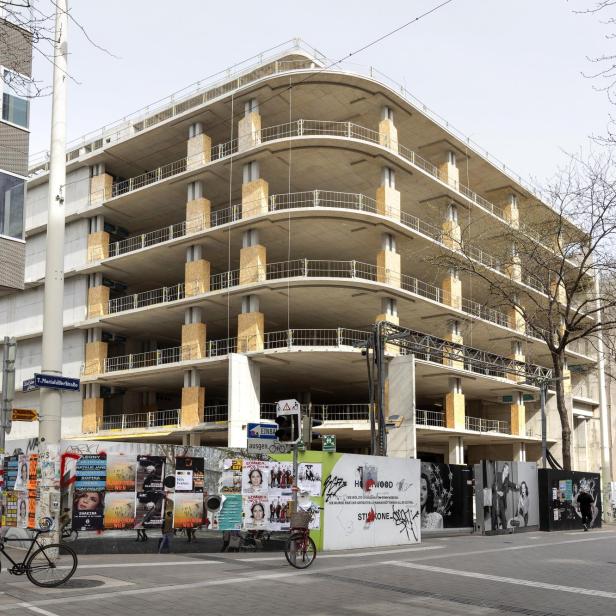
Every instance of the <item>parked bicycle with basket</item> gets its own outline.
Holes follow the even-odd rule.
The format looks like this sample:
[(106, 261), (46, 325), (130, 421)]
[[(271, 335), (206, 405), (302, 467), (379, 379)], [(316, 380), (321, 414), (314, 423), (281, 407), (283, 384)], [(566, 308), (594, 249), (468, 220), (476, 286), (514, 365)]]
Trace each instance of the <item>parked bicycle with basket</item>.
[[(39, 542), (39, 537), (51, 531), (52, 521), (42, 523), (43, 528), (33, 529), (34, 535), (30, 537), (13, 537), (9, 538), (0, 534), (0, 554), (7, 558), (12, 565), (7, 571), (13, 575), (20, 576), (25, 574), (32, 583), (40, 587), (51, 588), (59, 586), (69, 581), (77, 569), (78, 563), (77, 555), (70, 547), (63, 543), (55, 544), (44, 544)], [(7, 542), (30, 542), (30, 546), (20, 563), (15, 560), (6, 552)]]
[(310, 535), (309, 527), (314, 515), (312, 511), (300, 510), (291, 515), (290, 520), (290, 535), (287, 541), (285, 549), (285, 556), (289, 564), (294, 567), (300, 569), (304, 569), (310, 566), (315, 560), (317, 553), (316, 545)]

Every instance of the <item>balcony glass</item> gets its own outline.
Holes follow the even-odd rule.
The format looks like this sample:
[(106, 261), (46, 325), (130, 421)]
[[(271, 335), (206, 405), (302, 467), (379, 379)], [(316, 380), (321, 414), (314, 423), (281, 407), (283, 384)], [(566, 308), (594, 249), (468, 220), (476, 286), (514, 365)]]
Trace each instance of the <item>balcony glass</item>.
[(21, 239), (23, 235), (24, 184), (23, 180), (13, 176), (0, 172), (0, 235), (4, 235)]

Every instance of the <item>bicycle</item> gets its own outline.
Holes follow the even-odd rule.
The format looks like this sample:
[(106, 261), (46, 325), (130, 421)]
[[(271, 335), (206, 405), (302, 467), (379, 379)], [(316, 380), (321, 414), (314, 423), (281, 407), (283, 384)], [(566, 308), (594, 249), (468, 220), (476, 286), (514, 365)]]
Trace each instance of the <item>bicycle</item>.
[(301, 510), (291, 515), (290, 522), (290, 535), (287, 541), (285, 549), (285, 556), (289, 564), (294, 567), (300, 569), (304, 569), (310, 566), (316, 558), (317, 553), (317, 549), (313, 540), (310, 536), (309, 526), (313, 516), (312, 512)]
[[(32, 583), (40, 587), (53, 588), (66, 583), (74, 574), (78, 565), (77, 555), (72, 549), (63, 543), (45, 545), (38, 542), (38, 536), (51, 532), (51, 526), (44, 528), (34, 529), (35, 537), (19, 537), (11, 538), (0, 536), (0, 551), (13, 565), (7, 571), (12, 575), (20, 576), (25, 574)], [(30, 541), (30, 546), (21, 562), (15, 561), (5, 550), (5, 544), (12, 541), (18, 542)], [(33, 552), (35, 545), (38, 549)]]

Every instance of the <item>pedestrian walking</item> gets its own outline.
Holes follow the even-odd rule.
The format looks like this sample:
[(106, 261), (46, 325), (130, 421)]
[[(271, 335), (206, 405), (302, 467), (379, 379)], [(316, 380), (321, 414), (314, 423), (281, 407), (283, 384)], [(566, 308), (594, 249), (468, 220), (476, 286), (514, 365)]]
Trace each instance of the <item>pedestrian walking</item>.
[(173, 520), (171, 511), (167, 511), (163, 522), (162, 531), (162, 536), (159, 542), (159, 546), (158, 553), (163, 553), (163, 550), (166, 548), (168, 554), (170, 551), (171, 538), (173, 534)]
[(578, 495), (577, 500), (582, 518), (583, 525), (585, 533), (591, 527), (592, 521), (592, 508), (594, 504), (594, 500), (590, 493), (589, 493), (587, 489), (583, 489)]

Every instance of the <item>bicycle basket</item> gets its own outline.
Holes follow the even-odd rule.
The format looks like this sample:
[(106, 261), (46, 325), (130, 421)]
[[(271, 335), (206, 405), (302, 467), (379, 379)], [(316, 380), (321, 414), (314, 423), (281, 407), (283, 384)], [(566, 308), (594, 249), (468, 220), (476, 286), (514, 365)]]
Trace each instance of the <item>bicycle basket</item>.
[(312, 512), (306, 511), (299, 511), (291, 515), (290, 520), (290, 528), (308, 528), (313, 516)]

